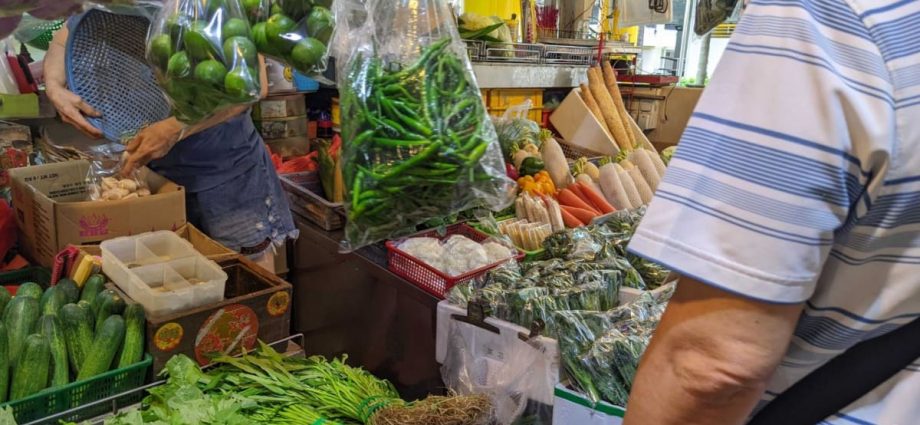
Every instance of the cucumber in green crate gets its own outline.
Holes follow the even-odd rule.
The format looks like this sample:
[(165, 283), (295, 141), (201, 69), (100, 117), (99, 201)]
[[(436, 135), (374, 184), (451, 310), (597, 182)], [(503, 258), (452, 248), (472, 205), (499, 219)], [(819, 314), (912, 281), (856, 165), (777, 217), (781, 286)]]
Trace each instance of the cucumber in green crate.
[(15, 367), (19, 357), (24, 347), (27, 336), (31, 334), (38, 320), (40, 311), (39, 300), (30, 296), (16, 296), (9, 304), (4, 312), (3, 322), (6, 326), (9, 340), (9, 361), (11, 367)]
[(57, 288), (65, 294), (66, 303), (73, 303), (77, 302), (80, 298), (81, 292), (79, 288), (76, 283), (72, 280), (68, 278), (61, 278), (55, 286)]
[(134, 364), (140, 361), (144, 354), (146, 321), (144, 309), (140, 304), (130, 304), (125, 307), (124, 315), (126, 331), (123, 346), (117, 364), (117, 368), (123, 368)]
[(57, 286), (53, 286), (47, 290), (46, 290), (41, 300), (41, 314), (56, 314), (67, 302), (68, 297), (62, 288)]
[(118, 315), (109, 315), (99, 328), (95, 336), (91, 347), (86, 358), (80, 368), (77, 378), (79, 380), (84, 380), (101, 374), (109, 370), (116, 355), (123, 342), (125, 335), (125, 323), (123, 318)]
[(18, 296), (35, 298), (36, 300), (40, 300), (43, 294), (43, 290), (39, 284), (32, 282), (27, 282), (21, 284), (18, 288), (16, 294)]
[(89, 307), (76, 304), (67, 304), (61, 310), (61, 323), (68, 353), (69, 362), (74, 372), (78, 372), (84, 361), (93, 343), (93, 327)]
[[(9, 375), (10, 368), (9, 355), (9, 349), (0, 349), (0, 403), (6, 402), (8, 397)], [(9, 342), (7, 334), (6, 327), (2, 321), (0, 321), (0, 347), (9, 347)]]
[(4, 311), (6, 306), (12, 298), (12, 297), (8, 290), (4, 286), (0, 285), (0, 317), (2, 317)]
[(94, 274), (88, 278), (83, 287), (80, 297), (80, 301), (86, 301), (92, 304), (100, 292), (104, 289), (105, 279), (102, 275)]
[(51, 387), (64, 386), (69, 383), (69, 376), (68, 357), (65, 339), (62, 327), (56, 314), (47, 314), (41, 317), (40, 322), (41, 333), (49, 345), (51, 356)]
[(106, 289), (99, 294), (94, 305), (95, 315), (95, 330), (97, 334), (107, 318), (113, 315), (118, 315), (122, 314), (125, 308), (125, 302), (114, 290)]
[(16, 400), (24, 398), (45, 389), (48, 383), (51, 359), (50, 345), (41, 334), (31, 334), (25, 339), (21, 357), (14, 367), (12, 373), (12, 379), (10, 387), (10, 400)]

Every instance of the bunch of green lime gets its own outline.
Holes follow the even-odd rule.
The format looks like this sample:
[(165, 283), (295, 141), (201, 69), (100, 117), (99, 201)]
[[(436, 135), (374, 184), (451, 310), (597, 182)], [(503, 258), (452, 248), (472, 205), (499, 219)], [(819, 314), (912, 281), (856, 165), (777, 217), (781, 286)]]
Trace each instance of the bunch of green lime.
[(192, 120), (206, 116), (222, 105), (243, 103), (253, 100), (259, 91), (258, 52), (249, 23), (245, 16), (233, 17), (232, 9), (227, 2), (236, 0), (193, 0), (194, 4), (182, 12), (167, 17), (163, 31), (152, 38), (148, 47), (148, 57), (159, 70), (160, 79), (181, 115)]
[(302, 73), (311, 74), (322, 71), (324, 66), (323, 60), (334, 28), (334, 19), (330, 10), (331, 0), (242, 0), (243, 9), (252, 23), (252, 37), (259, 52), (283, 61)]

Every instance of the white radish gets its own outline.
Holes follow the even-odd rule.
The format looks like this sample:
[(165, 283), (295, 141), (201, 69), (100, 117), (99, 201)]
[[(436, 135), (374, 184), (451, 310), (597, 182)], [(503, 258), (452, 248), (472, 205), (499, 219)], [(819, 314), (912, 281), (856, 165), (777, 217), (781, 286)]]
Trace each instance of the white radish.
[(600, 174), (600, 188), (606, 199), (618, 210), (624, 210), (633, 209), (627, 193), (623, 185), (615, 164), (609, 163), (599, 168)]
[(589, 175), (585, 173), (581, 173), (575, 177), (576, 182), (581, 182), (585, 184), (593, 189), (599, 193), (602, 193), (600, 187), (594, 179)]
[(620, 171), (618, 176), (629, 200), (631, 208), (638, 208), (643, 205), (641, 197), (632, 178), (628, 171)]
[[(630, 161), (636, 164), (638, 170), (641, 174), (650, 190), (653, 191), (657, 189), (660, 180), (660, 176), (648, 154), (648, 151), (644, 149), (637, 149), (630, 153), (628, 157)], [(639, 185), (637, 182), (637, 188)]]
[(644, 178), (639, 168), (634, 168), (628, 171), (629, 176), (631, 177), (640, 197), (642, 201), (642, 205), (646, 205), (651, 202), (653, 195), (653, 191), (648, 183)]
[(659, 153), (655, 151), (647, 151), (646, 153), (653, 163), (660, 178), (663, 178), (665, 172), (667, 167), (664, 162)]
[(568, 163), (565, 157), (561, 147), (555, 139), (551, 137), (547, 137), (543, 142), (542, 149), (542, 158), (546, 169), (557, 188), (561, 189), (570, 185), (574, 180), (570, 172)]

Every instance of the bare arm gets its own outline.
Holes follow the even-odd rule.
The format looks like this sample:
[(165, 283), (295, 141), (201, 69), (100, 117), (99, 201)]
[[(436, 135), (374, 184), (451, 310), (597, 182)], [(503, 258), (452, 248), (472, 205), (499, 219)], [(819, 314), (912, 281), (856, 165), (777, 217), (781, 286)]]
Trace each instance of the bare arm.
[(682, 279), (642, 360), (631, 392), (625, 420), (626, 425), (713, 424), (728, 425), (743, 424), (762, 395), (768, 381), (785, 353), (803, 305), (769, 304), (738, 296), (691, 279)]
[(67, 88), (65, 65), (66, 45), (69, 33), (66, 25), (56, 32), (43, 61), (43, 73), (46, 94), (64, 122), (72, 125), (79, 130), (91, 137), (98, 138), (102, 136), (101, 131), (91, 125), (83, 116), (99, 117), (100, 113)]

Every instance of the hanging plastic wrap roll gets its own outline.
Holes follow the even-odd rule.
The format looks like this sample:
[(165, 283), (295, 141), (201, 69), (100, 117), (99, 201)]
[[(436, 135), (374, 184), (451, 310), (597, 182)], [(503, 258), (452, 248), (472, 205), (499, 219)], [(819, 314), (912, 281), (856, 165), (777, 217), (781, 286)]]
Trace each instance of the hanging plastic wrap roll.
[(167, 0), (156, 17), (148, 40), (147, 59), (155, 68), (158, 81), (172, 101), (175, 116), (181, 121), (194, 124), (236, 106), (253, 103), (260, 98), (260, 68), (249, 22), (238, 0)]
[(511, 204), (514, 183), (507, 177), (494, 128), (487, 114), (451, 13), (445, 0), (367, 0), (366, 14), (358, 13), (360, 0), (340, 0), (335, 3), (338, 29), (335, 55), (340, 64), (339, 85), (341, 96), (344, 149), (343, 155), (348, 217), (345, 249), (353, 249), (382, 240), (412, 233), (418, 224), (477, 206), (499, 210)]

